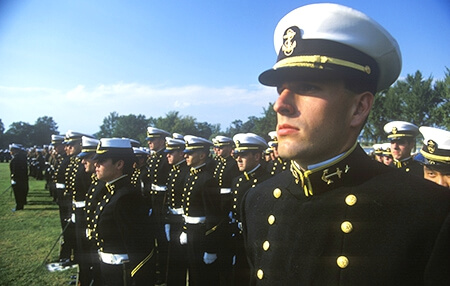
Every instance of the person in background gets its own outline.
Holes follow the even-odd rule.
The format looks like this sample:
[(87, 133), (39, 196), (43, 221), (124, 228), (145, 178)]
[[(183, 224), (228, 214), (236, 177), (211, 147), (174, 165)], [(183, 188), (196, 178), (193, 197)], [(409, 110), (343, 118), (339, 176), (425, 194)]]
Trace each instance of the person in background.
[(181, 245), (179, 238), (183, 229), (184, 220), (183, 215), (183, 195), (185, 182), (189, 169), (186, 163), (184, 156), (185, 143), (184, 139), (179, 139), (166, 137), (166, 147), (165, 151), (171, 170), (168, 175), (166, 197), (165, 201), (166, 205), (166, 219), (165, 228), (167, 239), (169, 243), (169, 249), (167, 277), (167, 286), (186, 285), (186, 277), (188, 266), (187, 252), (186, 245)]
[(121, 138), (102, 138), (96, 150), (95, 163), (95, 170), (98, 180), (105, 182), (102, 198), (98, 201), (93, 218), (93, 227), (94, 239), (97, 245), (100, 262), (100, 274), (102, 281), (102, 285), (154, 285), (155, 281), (154, 258), (154, 227), (149, 216), (149, 207), (142, 199), (140, 192), (132, 184), (129, 176), (133, 173), (134, 154), (129, 139)]
[(28, 179), (28, 170), (27, 155), (21, 144), (11, 143), (9, 147), (12, 158), (9, 164), (10, 170), (11, 184), (14, 194), (16, 205), (12, 210), (14, 212), (18, 211), (23, 210), (25, 205), (27, 201), (27, 196), (29, 188)]
[(418, 129), (424, 137), (423, 146), (418, 155), (414, 159), (420, 163), (423, 167), (424, 178), (449, 189), (450, 189), (450, 133), (449, 131), (432, 127), (423, 126)]
[(394, 160), (393, 165), (398, 168), (408, 173), (421, 177), (423, 177), (423, 173), (422, 168), (418, 162), (414, 160), (412, 154), (411, 154), (415, 147), (416, 142), (416, 138), (419, 133), (419, 128), (415, 125), (411, 123), (403, 121), (393, 121), (388, 123), (384, 126), (384, 130), (387, 135), (387, 137), (390, 141), (391, 145), (390, 149)]
[(233, 156), (235, 159), (241, 175), (233, 179), (232, 188), (232, 204), (230, 218), (231, 239), (232, 243), (231, 251), (233, 258), (233, 273), (231, 285), (249, 285), (250, 281), (250, 268), (246, 259), (245, 248), (242, 233), (242, 219), (240, 213), (242, 205), (242, 199), (248, 190), (252, 188), (271, 177), (268, 171), (263, 165), (264, 162), (263, 153), (268, 147), (266, 141), (261, 137), (252, 133), (240, 133), (233, 136), (235, 147)]
[(200, 137), (187, 135), (184, 137), (186, 144), (184, 152), (187, 165), (190, 169), (184, 185), (183, 198), (183, 214), (184, 220), (183, 231), (180, 236), (180, 244), (187, 245), (187, 254), (189, 266), (189, 285), (219, 285), (218, 253), (222, 239), (222, 227), (225, 221), (220, 205), (221, 194), (217, 182), (208, 168), (206, 164), (210, 153), (210, 149), (213, 145), (211, 141)]

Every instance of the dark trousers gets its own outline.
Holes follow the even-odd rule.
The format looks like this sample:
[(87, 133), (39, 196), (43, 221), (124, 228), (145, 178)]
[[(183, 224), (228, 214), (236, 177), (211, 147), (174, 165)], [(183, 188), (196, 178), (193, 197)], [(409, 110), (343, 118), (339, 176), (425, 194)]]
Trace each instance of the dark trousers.
[(156, 252), (156, 257), (157, 271), (160, 273), (158, 279), (162, 281), (159, 282), (164, 282), (166, 278), (167, 267), (168, 251), (168, 244), (167, 239), (165, 233), (165, 214), (163, 214), (163, 209), (165, 194), (165, 192), (161, 192), (155, 191), (155, 193), (151, 195), (152, 201), (152, 216), (154, 217), (156, 224), (155, 235), (157, 243)]
[(187, 245), (189, 268), (189, 286), (208, 285), (219, 285), (219, 280), (218, 263), (217, 261), (213, 263), (208, 265), (203, 262), (203, 256), (206, 250), (205, 243), (205, 236), (206, 228), (204, 224), (197, 224), (195, 225), (189, 224), (187, 228)]
[(20, 210), (23, 209), (25, 204), (26, 204), (28, 191), (29, 187), (28, 182), (28, 180), (24, 181), (16, 181), (16, 184), (12, 185), (13, 190), (16, 204), (16, 210)]
[(233, 244), (234, 261), (233, 270), (233, 285), (238, 286), (242, 285), (243, 286), (250, 285), (250, 280), (251, 272), (246, 255), (244, 242), (242, 234), (241, 235), (239, 232), (234, 235), (232, 240)]
[(68, 195), (64, 195), (64, 189), (57, 189), (58, 200), (60, 219), (62, 229), (65, 230), (63, 234), (63, 243), (61, 244), (60, 257), (61, 260), (65, 260), (68, 259), (73, 260), (72, 257), (74, 255), (76, 247), (76, 239), (75, 224), (71, 222), (72, 206), (72, 198)]
[(170, 237), (169, 248), (168, 263), (167, 278), (166, 282), (167, 286), (186, 286), (186, 277), (188, 266), (187, 249), (186, 245), (181, 245), (179, 238), (181, 234), (184, 221), (182, 215), (172, 218), (177, 221), (170, 224)]
[(89, 244), (88, 240), (86, 236), (86, 229), (87, 225), (86, 220), (86, 214), (83, 208), (75, 208), (75, 224), (76, 246), (76, 252), (75, 254), (76, 262), (79, 266), (79, 279), (81, 286), (90, 285), (92, 278), (92, 274), (90, 269), (92, 265), (89, 251)]

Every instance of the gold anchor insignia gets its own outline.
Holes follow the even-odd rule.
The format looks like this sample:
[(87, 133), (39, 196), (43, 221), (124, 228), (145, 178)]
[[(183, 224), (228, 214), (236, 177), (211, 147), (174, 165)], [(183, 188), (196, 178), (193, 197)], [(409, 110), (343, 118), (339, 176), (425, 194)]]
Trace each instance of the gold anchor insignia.
[(240, 141), (238, 140), (235, 141), (236, 148), (239, 148), (240, 146)]
[(392, 134), (396, 134), (398, 131), (397, 127), (393, 127), (392, 130)]
[(292, 41), (296, 34), (296, 32), (291, 29), (287, 29), (283, 38), (285, 40), (282, 47), (282, 51), (284, 52), (285, 56), (289, 56), (292, 55), (293, 52), (296, 47), (296, 41)]
[(321, 179), (328, 184), (328, 185), (333, 183), (334, 181), (330, 179), (332, 177), (337, 175), (339, 179), (340, 178), (342, 177), (342, 172), (347, 173), (350, 168), (347, 164), (344, 171), (343, 171), (338, 168), (337, 167), (336, 172), (329, 174), (328, 175), (329, 169), (325, 169), (323, 172)]
[(427, 143), (427, 148), (429, 152), (429, 153), (433, 154), (436, 150), (436, 143), (432, 140), (428, 140)]

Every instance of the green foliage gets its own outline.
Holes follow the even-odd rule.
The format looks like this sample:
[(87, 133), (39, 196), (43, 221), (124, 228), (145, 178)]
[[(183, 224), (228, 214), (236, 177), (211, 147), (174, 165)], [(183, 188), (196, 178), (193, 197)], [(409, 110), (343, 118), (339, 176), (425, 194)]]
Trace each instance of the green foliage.
[(366, 125), (363, 130), (362, 136), (365, 141), (373, 143), (383, 141), (387, 138), (382, 127), (390, 121), (399, 120), (410, 122), (418, 126), (433, 126), (449, 130), (450, 124), (449, 113), (450, 115), (450, 83), (449, 70), (447, 67), (446, 78), (442, 81), (435, 81), (433, 85), (433, 78), (431, 77), (424, 79), (420, 71), (418, 71), (413, 75), (408, 75), (404, 80), (400, 80), (387, 90), (376, 94), (373, 106)]

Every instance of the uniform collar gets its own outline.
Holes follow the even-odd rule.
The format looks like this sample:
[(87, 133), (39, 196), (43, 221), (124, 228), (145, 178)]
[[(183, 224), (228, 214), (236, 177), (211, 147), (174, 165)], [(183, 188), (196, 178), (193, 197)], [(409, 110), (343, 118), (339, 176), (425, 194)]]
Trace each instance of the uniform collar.
[[(356, 142), (355, 145), (346, 152), (338, 156), (319, 164), (315, 164), (316, 168), (305, 170), (301, 170), (299, 166), (293, 160), (290, 169), (296, 185), (300, 187), (300, 192), (303, 192), (303, 195), (307, 197), (320, 194), (345, 185), (357, 184), (365, 180), (368, 174), (364, 174), (366, 166), (370, 160), (360, 146)], [(362, 160), (359, 158), (367, 158)]]

